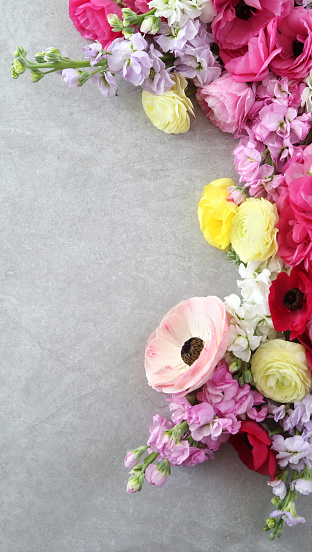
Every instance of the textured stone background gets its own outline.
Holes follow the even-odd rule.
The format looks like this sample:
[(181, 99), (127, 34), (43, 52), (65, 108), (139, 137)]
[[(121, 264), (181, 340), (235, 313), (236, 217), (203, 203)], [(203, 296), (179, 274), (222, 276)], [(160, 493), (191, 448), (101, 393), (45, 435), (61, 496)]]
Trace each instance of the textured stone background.
[(271, 489), (267, 487), (265, 477), (251, 472), (240, 463), (234, 450), (226, 444), (218, 453), (216, 461), (192, 468), (177, 468), (163, 489), (146, 486), (137, 495), (125, 495), (127, 472), (122, 465), (125, 450), (145, 443), (153, 413), (167, 414), (166, 397), (147, 387), (143, 362), (145, 342), (167, 310), (189, 296), (215, 294), (221, 297), (236, 290), (236, 272), (221, 253), (204, 242), (197, 221), (197, 203), (204, 185), (216, 177), (235, 176), (232, 161), (233, 138), (210, 126), (198, 108), (189, 134), (170, 137), (154, 129), (141, 108), (140, 91), (122, 82), (118, 97), (106, 101), (90, 83), (77, 92), (68, 89), (57, 74), (33, 85), (28, 74), (13, 82), (8, 74), (13, 52), (20, 43), (32, 54), (49, 46), (59, 46), (65, 55), (79, 58), (84, 42), (73, 27), (67, 13), (68, 1), (14, 0), (2, 10), (1, 63), (1, 263), (1, 409), (1, 485), (0, 552), (139, 552), (164, 550), (172, 552), (233, 551), (311, 551), (311, 501), (300, 499), (299, 512), (307, 518), (306, 526), (286, 530), (282, 541), (270, 545), (260, 526), (271, 510)]

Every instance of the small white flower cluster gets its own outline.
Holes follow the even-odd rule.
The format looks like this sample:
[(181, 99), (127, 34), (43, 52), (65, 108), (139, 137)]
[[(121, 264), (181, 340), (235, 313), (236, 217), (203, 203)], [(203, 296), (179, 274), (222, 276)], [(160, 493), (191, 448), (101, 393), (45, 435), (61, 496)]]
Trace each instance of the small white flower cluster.
[(206, 22), (211, 21), (215, 13), (211, 0), (151, 0), (148, 4), (150, 9), (156, 8), (155, 16), (166, 18), (170, 27), (174, 26), (180, 28), (186, 24), (189, 19), (194, 19), (202, 16), (202, 20)]
[(268, 301), (269, 290), (271, 283), (284, 268), (283, 260), (276, 256), (274, 260), (271, 259), (262, 263), (254, 261), (248, 263), (246, 267), (242, 262), (239, 267), (239, 274), (244, 279), (237, 282), (239, 288), (241, 288), (242, 302), (238, 295), (234, 294), (225, 297), (225, 304), (230, 315), (230, 337), (228, 349), (234, 356), (246, 362), (250, 361), (251, 352), (258, 348), (261, 342), (265, 342), (276, 337), (276, 332), (274, 329), (270, 313)]

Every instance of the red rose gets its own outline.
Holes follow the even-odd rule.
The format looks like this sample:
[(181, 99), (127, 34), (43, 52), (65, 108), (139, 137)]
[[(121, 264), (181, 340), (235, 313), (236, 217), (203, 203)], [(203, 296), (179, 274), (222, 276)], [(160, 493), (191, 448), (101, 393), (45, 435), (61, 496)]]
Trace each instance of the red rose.
[(272, 481), (274, 477), (276, 469), (276, 457), (274, 452), (271, 448), (271, 441), (268, 435), (260, 425), (253, 421), (243, 421), (240, 429), (238, 433), (230, 437), (229, 442), (235, 449), (239, 453), (239, 457), (244, 464), (250, 469), (262, 474), (270, 475)]
[(122, 33), (113, 32), (107, 20), (107, 15), (111, 14), (115, 14), (122, 19), (122, 13), (121, 9), (117, 4), (110, 0), (69, 0), (69, 14), (75, 26), (83, 37), (93, 40), (98, 40), (104, 49), (114, 40), (122, 35)]
[(305, 332), (308, 320), (312, 317), (312, 282), (304, 269), (297, 266), (292, 269), (290, 276), (283, 272), (278, 275), (275, 281), (272, 282), (269, 293), (269, 305), (274, 327), (277, 331), (282, 332), (289, 330), (291, 331), (290, 338), (292, 340)]

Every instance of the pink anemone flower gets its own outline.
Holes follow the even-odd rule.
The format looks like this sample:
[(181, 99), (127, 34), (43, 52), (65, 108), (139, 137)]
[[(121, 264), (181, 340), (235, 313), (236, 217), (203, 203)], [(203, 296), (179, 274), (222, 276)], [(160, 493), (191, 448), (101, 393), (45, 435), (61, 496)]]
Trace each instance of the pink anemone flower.
[(148, 341), (145, 356), (145, 365), (148, 382), (155, 390), (170, 393), (178, 393), (182, 396), (199, 388), (210, 379), (218, 363), (223, 357), (228, 346), (229, 332), (228, 316), (224, 304), (217, 296), (191, 298), (180, 303), (169, 311)]

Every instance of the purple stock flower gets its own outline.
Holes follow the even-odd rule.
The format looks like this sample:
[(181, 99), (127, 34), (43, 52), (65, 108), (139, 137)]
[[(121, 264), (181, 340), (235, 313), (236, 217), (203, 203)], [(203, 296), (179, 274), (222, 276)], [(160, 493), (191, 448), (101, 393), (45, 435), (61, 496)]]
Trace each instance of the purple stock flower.
[(278, 517), (282, 517), (282, 519), (286, 522), (288, 526), (294, 526), (301, 523), (305, 523), (305, 518), (294, 515), (292, 512), (288, 511), (276, 510), (271, 513), (270, 516), (271, 519)]
[(161, 29), (161, 33), (155, 37), (155, 41), (161, 48), (165, 52), (182, 53), (187, 42), (191, 40), (197, 36), (199, 29), (201, 25), (198, 20), (193, 20), (189, 19), (185, 25), (179, 29), (170, 27), (165, 23), (162, 24)]
[(209, 47), (210, 46), (199, 44), (196, 46), (191, 43), (186, 45), (182, 54), (176, 59), (175, 64), (176, 72), (177, 72), (187, 78), (193, 79), (196, 86), (202, 87), (205, 85), (209, 85), (221, 75), (221, 66), (216, 60)]
[(79, 80), (80, 74), (78, 70), (71, 68), (67, 68), (69, 69), (63, 69), (62, 72), (62, 76), (64, 83), (68, 85), (69, 87), (74, 89), (78, 89), (79, 85)]
[(271, 448), (278, 453), (276, 457), (280, 466), (284, 468), (288, 465), (293, 469), (300, 471), (307, 465), (310, 467), (312, 463), (312, 444), (307, 441), (300, 435), (296, 435), (285, 439), (282, 435), (275, 435), (272, 439), (273, 443)]
[(92, 81), (95, 82), (102, 95), (109, 98), (116, 95), (117, 89), (117, 82), (115, 78), (108, 70), (104, 72), (98, 73), (92, 76)]
[(267, 481), (267, 484), (272, 487), (273, 493), (273, 494), (281, 499), (284, 499), (286, 495), (287, 489), (287, 488), (284, 482), (279, 478), (275, 478), (271, 481)]
[(170, 69), (166, 69), (165, 63), (160, 59), (161, 55), (162, 55), (160, 51), (156, 49), (153, 44), (150, 44), (149, 56), (152, 62), (152, 65), (149, 76), (146, 78), (142, 84), (142, 88), (154, 94), (161, 95), (163, 94), (165, 90), (170, 90), (175, 83), (175, 82), (170, 73)]
[(101, 44), (97, 42), (94, 43), (86, 45), (83, 49), (84, 54), (87, 59), (91, 59), (90, 65), (93, 66), (104, 57), (102, 53), (103, 52)]
[(126, 40), (122, 38), (118, 38), (109, 45), (108, 50), (111, 54), (107, 58), (109, 69), (114, 73), (121, 73), (124, 78), (136, 86), (140, 85), (148, 78), (153, 62), (148, 53), (145, 51), (148, 46), (147, 42), (140, 33), (136, 33), (131, 36), (130, 40)]

